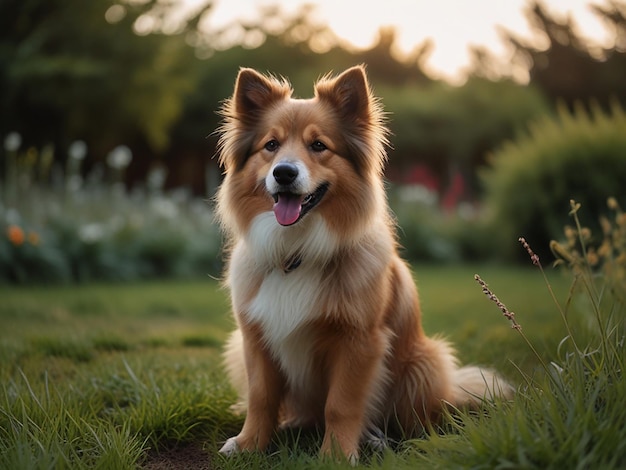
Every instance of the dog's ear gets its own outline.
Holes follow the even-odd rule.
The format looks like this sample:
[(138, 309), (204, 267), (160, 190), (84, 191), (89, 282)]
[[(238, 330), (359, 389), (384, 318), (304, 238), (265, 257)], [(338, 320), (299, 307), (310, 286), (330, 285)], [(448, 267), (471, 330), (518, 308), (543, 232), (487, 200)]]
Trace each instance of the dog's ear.
[(372, 96), (366, 74), (363, 66), (356, 66), (348, 69), (333, 79), (324, 78), (317, 83), (315, 87), (316, 96), (322, 101), (327, 101), (346, 119), (355, 119), (367, 122), (371, 116), (371, 106)]
[(219, 163), (228, 169), (242, 169), (250, 153), (255, 135), (254, 127), (267, 109), (276, 101), (288, 99), (291, 95), (292, 91), (288, 82), (271, 77), (267, 77), (249, 68), (241, 68), (237, 77), (233, 96), (225, 101), (221, 109), (220, 113), (224, 120), (218, 131), (220, 137), (218, 143)]
[(291, 90), (289, 86), (285, 81), (281, 82), (273, 78), (268, 78), (252, 69), (248, 68), (242, 68), (239, 72), (236, 82), (232, 103), (234, 107), (235, 112), (239, 118), (252, 117), (256, 117), (258, 113), (266, 109), (275, 101), (287, 98), (291, 94)]
[(385, 125), (385, 117), (380, 102), (373, 94), (363, 66), (356, 66), (346, 70), (335, 78), (324, 77), (315, 85), (315, 94), (320, 103), (325, 103), (332, 107), (339, 117), (343, 131), (343, 136), (347, 145), (349, 159), (360, 173), (371, 170), (377, 174), (381, 174), (386, 160), (385, 146), (388, 142), (386, 136), (388, 131)]

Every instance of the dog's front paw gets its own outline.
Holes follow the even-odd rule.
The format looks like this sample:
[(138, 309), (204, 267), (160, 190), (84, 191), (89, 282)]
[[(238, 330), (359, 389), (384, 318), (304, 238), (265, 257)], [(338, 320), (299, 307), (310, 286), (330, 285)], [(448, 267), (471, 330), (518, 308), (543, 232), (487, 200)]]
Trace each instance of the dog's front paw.
[(235, 437), (230, 437), (224, 444), (219, 451), (221, 453), (227, 456), (231, 456), (240, 453), (241, 450), (239, 445), (237, 442)]

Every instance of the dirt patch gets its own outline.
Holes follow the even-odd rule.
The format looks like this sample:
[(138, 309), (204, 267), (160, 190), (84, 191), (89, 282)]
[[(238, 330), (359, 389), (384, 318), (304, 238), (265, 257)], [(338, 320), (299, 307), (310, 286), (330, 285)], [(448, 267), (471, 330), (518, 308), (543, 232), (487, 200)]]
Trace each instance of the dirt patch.
[(213, 470), (215, 467), (210, 453), (203, 449), (202, 445), (198, 444), (190, 444), (184, 446), (180, 445), (163, 451), (149, 451), (145, 461), (141, 467), (144, 470)]

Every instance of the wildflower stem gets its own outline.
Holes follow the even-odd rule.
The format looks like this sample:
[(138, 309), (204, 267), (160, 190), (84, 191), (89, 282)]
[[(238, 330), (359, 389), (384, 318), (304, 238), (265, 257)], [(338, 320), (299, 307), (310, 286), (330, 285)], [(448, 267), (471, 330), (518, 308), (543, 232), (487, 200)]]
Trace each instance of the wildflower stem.
[(576, 350), (580, 353), (580, 350), (576, 342), (573, 334), (570, 328), (565, 312), (561, 306), (555, 294), (546, 274), (539, 257), (532, 249), (523, 236), (518, 239), (518, 240), (522, 245), (529, 255), (533, 264), (539, 268), (550, 295), (559, 312), (567, 331), (568, 336), (571, 340)]
[(583, 263), (583, 283), (589, 295), (599, 329), (602, 339), (602, 344), (607, 344), (607, 339), (603, 324), (601, 317), (601, 300), (602, 296), (597, 290), (587, 252), (586, 243), (585, 239), (582, 234), (583, 232), (580, 220), (577, 214), (580, 205), (573, 200), (570, 200), (571, 209), (570, 213), (573, 217), (575, 222), (583, 256), (582, 265)]
[(509, 310), (497, 297), (489, 288), (485, 281), (476, 273), (474, 277), (481, 287), (484, 294), (492, 301), (496, 304), (503, 314), (503, 316), (511, 322), (513, 329), (517, 330), (549, 376), (551, 375), (549, 367), (544, 361), (525, 334), (523, 333), (521, 325), (515, 320), (515, 313)]

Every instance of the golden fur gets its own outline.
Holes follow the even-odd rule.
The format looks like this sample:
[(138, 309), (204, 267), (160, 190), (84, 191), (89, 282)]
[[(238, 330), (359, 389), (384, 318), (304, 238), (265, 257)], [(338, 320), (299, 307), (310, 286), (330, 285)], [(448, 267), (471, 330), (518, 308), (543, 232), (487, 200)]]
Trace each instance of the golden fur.
[(231, 381), (240, 393), (247, 418), (240, 433), (226, 442), (221, 451), (227, 453), (266, 448), (277, 426), (323, 426), (322, 456), (338, 452), (355, 461), (360, 443), (376, 428), (397, 429), (407, 436), (421, 432), (428, 423), (438, 420), (446, 403), (459, 407), (477, 405), (496, 394), (510, 395), (513, 389), (492, 372), (476, 367), (459, 367), (452, 348), (445, 341), (424, 335), (418, 296), (409, 268), (397, 253), (394, 224), (387, 205), (382, 179), (386, 140), (382, 109), (371, 91), (363, 66), (318, 81), (313, 99), (293, 99), (290, 84), (245, 68), (239, 72), (233, 97), (224, 104), (219, 158), (226, 174), (217, 196), (218, 215), (228, 239), (229, 255), (226, 282), (231, 292), (233, 310), (238, 326), (226, 346), (225, 363)]

